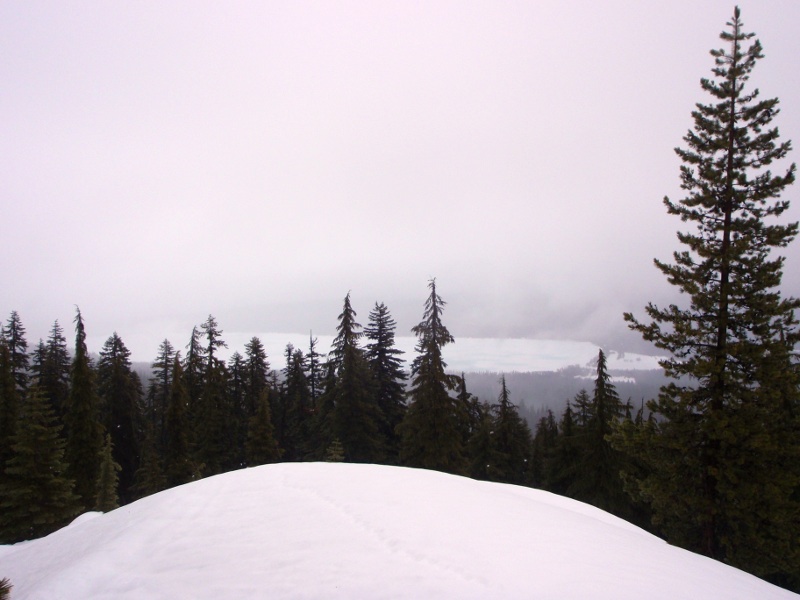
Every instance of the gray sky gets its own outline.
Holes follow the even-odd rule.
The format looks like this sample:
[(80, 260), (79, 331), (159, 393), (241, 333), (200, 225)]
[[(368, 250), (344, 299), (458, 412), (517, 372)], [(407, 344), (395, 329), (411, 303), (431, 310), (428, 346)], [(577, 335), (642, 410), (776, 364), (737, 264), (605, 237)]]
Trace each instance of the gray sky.
[[(525, 337), (585, 340), (600, 344), (636, 345), (620, 316), (625, 309), (641, 314), (647, 300), (667, 301), (673, 292), (651, 261), (670, 258), (680, 221), (665, 214), (661, 198), (681, 199), (675, 148), (691, 124), (693, 103), (708, 101), (698, 83), (713, 67), (709, 52), (733, 11), (733, 3), (713, 0), (656, 2), (410, 2), (40, 2), (11, 0), (0, 3), (0, 200), (2, 207), (0, 318), (19, 310), (32, 346), (58, 318), (71, 338), (75, 304), (83, 311), (90, 340), (105, 340), (115, 329), (140, 360), (151, 360), (164, 336), (183, 349), (192, 327), (213, 313), (225, 332), (333, 332), (347, 290), (363, 324), (376, 300), (387, 303), (403, 336), (419, 320), (431, 275), (448, 305), (444, 320), (455, 337)], [(764, 97), (780, 97), (783, 113), (776, 119), (783, 138), (800, 142), (800, 79), (798, 75), (800, 2), (741, 2), (746, 29), (756, 32), (766, 51), (752, 78)], [(789, 250), (784, 292), (800, 296), (800, 241)], [(800, 217), (796, 186), (786, 197), (795, 201), (789, 219)]]

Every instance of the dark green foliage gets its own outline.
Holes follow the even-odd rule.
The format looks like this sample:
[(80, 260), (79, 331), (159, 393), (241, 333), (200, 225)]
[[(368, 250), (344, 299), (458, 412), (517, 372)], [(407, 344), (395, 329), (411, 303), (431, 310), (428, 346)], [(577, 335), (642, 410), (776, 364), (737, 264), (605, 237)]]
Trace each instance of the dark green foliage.
[(284, 412), (284, 423), (285, 431), (282, 444), (286, 452), (286, 460), (305, 460), (309, 455), (310, 433), (312, 425), (313, 413), (313, 407), (309, 385), (305, 370), (305, 360), (302, 351), (288, 344), (285, 351), (286, 365), (283, 371), (284, 380), (281, 392), (281, 402)]
[(195, 462), (203, 465), (203, 474), (207, 476), (221, 473), (229, 468), (232, 448), (230, 447), (231, 431), (231, 407), (227, 397), (227, 371), (223, 363), (214, 359), (209, 362), (210, 367), (206, 371), (205, 379), (201, 395), (193, 412), (194, 420), (194, 452)]
[(73, 481), (65, 474), (64, 453), (64, 441), (60, 435), (61, 426), (48, 402), (35, 385), (30, 387), (21, 411), (16, 432), (12, 440), (13, 455), (6, 465), (6, 477), (0, 486), (0, 544), (13, 543), (46, 535), (68, 523), (80, 510), (80, 504), (73, 490)]
[(10, 592), (13, 587), (8, 578), (4, 578), (0, 580), (0, 600), (8, 600), (10, 597)]
[(25, 338), (25, 329), (17, 312), (12, 311), (5, 327), (2, 328), (2, 336), (8, 348), (10, 359), (12, 373), (19, 393), (23, 394), (27, 388), (28, 382), (29, 358), (27, 352), (27, 342)]
[(797, 365), (792, 356), (800, 337), (794, 313), (800, 301), (779, 295), (784, 259), (771, 253), (784, 247), (797, 235), (797, 224), (776, 224), (773, 219), (788, 210), (788, 202), (778, 198), (794, 180), (794, 164), (781, 175), (772, 175), (769, 165), (786, 157), (791, 144), (778, 142), (778, 130), (770, 124), (778, 112), (778, 99), (761, 100), (757, 90), (745, 92), (754, 66), (762, 56), (760, 43), (743, 31), (738, 8), (721, 39), (728, 48), (711, 52), (715, 59), (714, 78), (701, 80), (702, 89), (711, 96), (711, 104), (699, 104), (693, 113), (694, 127), (683, 137), (687, 147), (676, 150), (682, 160), (681, 181), (687, 196), (676, 204), (665, 198), (667, 211), (695, 229), (677, 234), (684, 249), (674, 253), (672, 264), (656, 260), (656, 265), (687, 299), (687, 306), (646, 306), (649, 322), (640, 322), (630, 314), (624, 315), (631, 327), (672, 357), (662, 362), (667, 374), (675, 379), (649, 407), (656, 419), (637, 427), (628, 424), (615, 439), (617, 446), (632, 454), (647, 470), (629, 475), (630, 490), (653, 507), (654, 519), (669, 540), (775, 581), (800, 577), (800, 505), (800, 479)]
[(92, 509), (97, 493), (96, 484), (98, 479), (100, 454), (102, 449), (104, 432), (98, 408), (99, 402), (96, 389), (95, 374), (89, 358), (85, 340), (86, 336), (82, 317), (80, 310), (76, 310), (75, 324), (76, 328), (75, 350), (71, 370), (71, 383), (64, 420), (67, 433), (67, 442), (65, 452), (69, 477), (75, 481), (75, 490), (86, 509)]
[(202, 344), (201, 334), (197, 327), (193, 327), (189, 344), (186, 346), (187, 350), (186, 358), (182, 366), (185, 387), (189, 397), (189, 402), (190, 414), (194, 412), (195, 405), (199, 399), (202, 393), (207, 369), (206, 350)]
[(246, 365), (241, 354), (234, 352), (229, 359), (227, 369), (228, 374), (227, 383), (227, 392), (229, 408), (229, 413), (231, 421), (230, 428), (230, 442), (232, 446), (230, 453), (233, 468), (240, 468), (246, 466), (245, 447), (249, 418), (246, 405)]
[(269, 385), (268, 381), (270, 372), (270, 367), (265, 349), (259, 337), (253, 337), (245, 346), (245, 407), (246, 415), (249, 419), (255, 415), (259, 407), (262, 395)]
[(327, 462), (343, 462), (345, 458), (344, 449), (340, 441), (336, 438), (329, 446), (325, 454), (324, 460)]
[(477, 405), (469, 439), (466, 447), (469, 460), (469, 475), (476, 479), (492, 481), (500, 481), (503, 475), (497, 466), (505, 462), (505, 457), (498, 451), (494, 436), (495, 412), (496, 407), (485, 402)]
[(141, 463), (134, 476), (134, 483), (132, 490), (135, 498), (140, 498), (148, 496), (158, 492), (166, 488), (167, 484), (166, 478), (158, 451), (156, 447), (155, 434), (151, 425), (149, 423), (145, 428), (145, 434), (144, 439), (141, 445)]
[(335, 368), (336, 380), (332, 392), (333, 413), (331, 427), (335, 438), (339, 439), (344, 449), (346, 460), (352, 462), (381, 462), (385, 456), (385, 441), (380, 434), (379, 425), (383, 418), (375, 396), (375, 385), (364, 352), (358, 345), (361, 334), (361, 325), (355, 321), (356, 314), (350, 303), (349, 292), (345, 298), (331, 353), (331, 361)]
[(544, 469), (544, 483), (547, 490), (566, 496), (571, 482), (575, 477), (580, 467), (581, 454), (579, 444), (579, 438), (576, 434), (579, 429), (574, 418), (574, 414), (571, 404), (568, 402), (559, 424), (558, 436), (554, 447)]
[(322, 361), (323, 356), (316, 351), (317, 339), (310, 334), (309, 343), (309, 350), (305, 357), (306, 365), (306, 371), (312, 404), (315, 405), (324, 388), (324, 377), (325, 373)]
[(250, 418), (246, 446), (246, 457), (248, 466), (253, 466), (275, 462), (279, 460), (282, 454), (274, 435), (274, 429), (272, 424), (268, 389), (262, 391), (256, 414)]
[(48, 399), (58, 415), (63, 417), (66, 408), (70, 385), (70, 378), (71, 360), (67, 348), (67, 342), (62, 328), (56, 319), (46, 343), (40, 343), (33, 357), (31, 372), (43, 395)]
[(529, 471), (530, 483), (535, 487), (548, 490), (552, 490), (552, 466), (559, 440), (558, 426), (552, 411), (548, 410), (546, 415), (540, 418), (536, 425), (535, 432), (532, 443), (531, 463)]
[(161, 448), (164, 443), (164, 437), (166, 413), (172, 384), (173, 372), (173, 365), (176, 352), (169, 340), (165, 338), (159, 346), (157, 355), (151, 366), (153, 370), (148, 392), (148, 419), (153, 429), (156, 447)]
[(416, 347), (417, 356), (411, 366), (411, 388), (409, 392), (410, 400), (405, 418), (398, 428), (401, 439), (401, 462), (409, 466), (433, 469), (459, 474), (466, 474), (467, 468), (463, 439), (464, 407), (450, 393), (456, 386), (457, 378), (445, 373), (446, 364), (442, 357), (442, 347), (455, 341), (442, 322), (441, 317), (445, 303), (436, 292), (435, 279), (429, 283), (430, 294), (425, 304), (423, 320), (411, 330), (419, 338)]
[(119, 507), (118, 486), (118, 473), (121, 469), (120, 465), (113, 459), (113, 444), (111, 435), (107, 433), (101, 454), (99, 476), (97, 487), (97, 495), (94, 509), (103, 512), (108, 512)]
[(406, 410), (404, 381), (408, 378), (402, 367), (403, 362), (400, 356), (404, 353), (395, 347), (395, 337), (396, 323), (383, 303), (376, 303), (369, 316), (369, 323), (363, 333), (368, 340), (365, 356), (370, 368), (374, 382), (376, 400), (382, 416), (379, 426), (380, 434), (386, 442), (387, 455), (394, 462), (399, 456), (400, 439), (395, 429), (402, 421)]
[[(510, 394), (506, 385), (505, 376), (501, 377), (501, 390), (494, 416), (494, 435), (495, 447), (500, 459), (496, 467), (500, 477), (499, 481), (516, 484), (525, 484), (529, 474), (532, 441), (530, 429), (523, 419), (519, 416), (517, 408), (510, 400)], [(552, 429), (556, 428), (554, 420)]]
[(0, 339), (0, 483), (5, 478), (4, 472), (7, 462), (13, 455), (12, 445), (16, 429), (20, 406), (19, 399), (12, 370), (9, 350), (5, 340)]
[(100, 352), (100, 358), (97, 365), (97, 389), (100, 402), (102, 421), (113, 442), (114, 460), (121, 468), (119, 476), (119, 494), (120, 500), (124, 505), (133, 499), (134, 476), (140, 462), (140, 439), (139, 434), (143, 427), (143, 420), (140, 410), (140, 392), (138, 379), (131, 370), (130, 352), (115, 331), (105, 343)]
[(179, 354), (176, 354), (173, 364), (173, 376), (165, 421), (164, 464), (164, 470), (168, 487), (183, 484), (193, 480), (198, 469), (192, 458), (190, 441), (189, 398)]

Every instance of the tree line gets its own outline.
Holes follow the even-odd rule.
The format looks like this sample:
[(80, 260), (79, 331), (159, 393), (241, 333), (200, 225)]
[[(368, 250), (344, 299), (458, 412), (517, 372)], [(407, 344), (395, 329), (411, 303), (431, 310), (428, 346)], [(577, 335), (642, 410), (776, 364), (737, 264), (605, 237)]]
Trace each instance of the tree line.
[(130, 366), (129, 353), (116, 333), (106, 342), (95, 365), (88, 357), (82, 313), (75, 314), (75, 351), (69, 356), (62, 328), (55, 322), (49, 338), (29, 354), (19, 314), (12, 312), (0, 339), (0, 537), (6, 542), (44, 535), (85, 509), (105, 510), (158, 490), (231, 469), (277, 461), (318, 460), (372, 462), (435, 469), (487, 480), (539, 487), (594, 504), (663, 536), (667, 541), (743, 569), (800, 592), (800, 324), (795, 316), (800, 300), (779, 293), (785, 258), (772, 255), (795, 240), (799, 224), (775, 222), (790, 206), (780, 195), (795, 181), (794, 163), (776, 176), (769, 168), (786, 158), (791, 148), (771, 123), (779, 112), (777, 99), (764, 99), (747, 85), (762, 51), (760, 42), (744, 31), (738, 7), (720, 37), (726, 47), (713, 50), (713, 77), (700, 81), (711, 102), (697, 105), (683, 148), (679, 148), (681, 185), (687, 196), (677, 202), (664, 198), (668, 214), (679, 217), (683, 226), (671, 262), (655, 259), (655, 265), (682, 294), (683, 304), (646, 305), (646, 320), (625, 313), (627, 325), (669, 355), (661, 364), (670, 380), (645, 407), (622, 403), (608, 374), (604, 354), (599, 352), (593, 391), (581, 391), (560, 415), (545, 414), (531, 431), (512, 402), (504, 377), (498, 399), (486, 403), (468, 392), (466, 378), (448, 372), (441, 349), (455, 340), (441, 320), (445, 305), (432, 279), (421, 322), (412, 329), (418, 340), (408, 372), (394, 342), (395, 323), (387, 307), (377, 303), (363, 329), (346, 295), (330, 353), (321, 356), (312, 338), (306, 351), (287, 346), (282, 373), (271, 370), (262, 344), (256, 337), (226, 362), (219, 359), (223, 333), (212, 316), (193, 331), (184, 356), (166, 340), (160, 345), (146, 390)]

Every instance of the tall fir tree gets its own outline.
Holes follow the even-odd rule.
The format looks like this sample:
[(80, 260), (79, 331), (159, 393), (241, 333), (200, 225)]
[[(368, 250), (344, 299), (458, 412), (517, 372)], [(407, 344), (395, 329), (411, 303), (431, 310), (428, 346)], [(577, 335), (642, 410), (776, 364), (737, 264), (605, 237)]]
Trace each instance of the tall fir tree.
[(151, 365), (152, 371), (152, 377), (149, 382), (148, 397), (148, 415), (154, 436), (155, 448), (162, 448), (164, 441), (165, 418), (172, 384), (174, 359), (176, 352), (173, 346), (168, 339), (164, 339), (159, 346), (156, 357)]
[(790, 142), (781, 142), (772, 121), (779, 112), (777, 99), (760, 99), (758, 89), (748, 90), (752, 70), (763, 56), (761, 44), (744, 30), (738, 7), (721, 38), (725, 47), (711, 52), (715, 62), (712, 78), (701, 80), (702, 89), (711, 97), (710, 104), (696, 104), (693, 127), (683, 139), (687, 147), (675, 149), (681, 159), (681, 186), (688, 195), (676, 204), (665, 198), (667, 211), (695, 229), (677, 233), (684, 250), (674, 252), (672, 263), (655, 260), (656, 267), (687, 297), (687, 305), (647, 306), (647, 323), (625, 314), (630, 326), (671, 356), (662, 363), (667, 375), (675, 379), (648, 408), (657, 416), (651, 426), (623, 428), (615, 443), (648, 465), (645, 473), (634, 480), (633, 492), (648, 503), (668, 540), (767, 578), (800, 578), (800, 522), (798, 508), (800, 486), (798, 370), (792, 355), (800, 336), (794, 313), (800, 304), (796, 298), (781, 298), (780, 287), (784, 259), (772, 252), (786, 247), (798, 233), (797, 223), (779, 224), (774, 220), (788, 210), (789, 202), (779, 198), (796, 177), (794, 164), (777, 176), (768, 168), (788, 155)]
[(252, 337), (245, 346), (245, 406), (248, 419), (255, 415), (259, 407), (263, 392), (268, 389), (269, 383), (270, 365), (265, 347), (258, 337)]
[(10, 352), (6, 340), (0, 338), (0, 483), (5, 479), (5, 468), (13, 453), (12, 446), (19, 416), (20, 402), (13, 375)]
[(42, 394), (49, 400), (57, 415), (63, 416), (66, 408), (70, 385), (70, 375), (71, 361), (67, 347), (67, 342), (63, 329), (56, 319), (51, 329), (46, 343), (41, 342), (34, 358), (31, 371)]
[(19, 393), (24, 395), (28, 385), (29, 373), (29, 357), (27, 351), (28, 345), (25, 336), (26, 331), (16, 310), (12, 311), (6, 324), (2, 329), (2, 335), (5, 340), (9, 351), (12, 373)]
[(111, 435), (107, 432), (101, 453), (99, 475), (97, 486), (97, 495), (95, 503), (95, 509), (102, 512), (108, 512), (119, 507), (118, 485), (119, 481), (118, 473), (121, 469), (120, 465), (114, 460), (113, 453), (113, 444)]
[(281, 393), (285, 414), (285, 432), (286, 456), (287, 460), (304, 460), (310, 455), (311, 430), (314, 406), (312, 402), (310, 389), (305, 369), (306, 361), (302, 351), (288, 344), (286, 350), (286, 366), (283, 370), (284, 380)]
[(411, 366), (411, 384), (408, 409), (403, 422), (397, 427), (401, 437), (401, 462), (409, 466), (425, 468), (460, 474), (464, 474), (468, 468), (465, 456), (462, 425), (465, 420), (462, 405), (449, 394), (457, 386), (457, 378), (446, 373), (446, 364), (442, 356), (442, 348), (455, 340), (442, 322), (441, 317), (446, 304), (437, 293), (435, 279), (431, 279), (428, 286), (430, 293), (426, 302), (422, 321), (411, 330), (419, 338), (415, 350), (417, 354)]
[[(510, 401), (510, 393), (506, 383), (505, 374), (501, 378), (501, 391), (498, 398), (493, 427), (496, 450), (500, 453), (501, 460), (497, 467), (501, 477), (500, 481), (515, 484), (524, 484), (528, 482), (532, 444), (531, 432), (526, 422), (520, 417), (517, 406)], [(553, 421), (553, 428), (557, 427)]]
[(387, 455), (391, 462), (397, 462), (399, 457), (400, 438), (395, 429), (402, 421), (406, 410), (404, 381), (408, 378), (403, 369), (402, 351), (396, 348), (395, 343), (396, 323), (384, 303), (377, 303), (369, 315), (369, 322), (363, 333), (368, 341), (365, 356), (370, 368), (374, 382), (376, 400), (382, 416), (379, 426), (381, 434), (387, 444)]
[(346, 460), (352, 462), (381, 462), (385, 456), (386, 446), (379, 429), (383, 416), (376, 400), (374, 382), (363, 350), (359, 345), (359, 341), (362, 336), (361, 325), (355, 321), (356, 313), (351, 306), (349, 291), (345, 298), (331, 352), (331, 361), (335, 368), (336, 380), (333, 390), (333, 400), (332, 429), (334, 437), (342, 444)]
[(111, 435), (114, 461), (120, 465), (118, 492), (120, 501), (125, 505), (134, 498), (133, 488), (135, 475), (140, 463), (140, 447), (143, 422), (138, 381), (131, 369), (130, 352), (115, 331), (103, 345), (97, 365), (97, 389), (100, 402), (102, 420), (105, 430)]
[(269, 393), (266, 388), (262, 391), (256, 414), (250, 417), (246, 447), (247, 466), (253, 466), (275, 462), (283, 455), (275, 438), (270, 411)]
[(193, 480), (198, 469), (193, 461), (191, 443), (191, 424), (188, 412), (190, 401), (183, 374), (183, 369), (179, 353), (176, 353), (173, 363), (173, 378), (171, 384), (170, 395), (165, 418), (164, 463), (164, 469), (167, 485), (172, 486), (180, 485)]
[(29, 388), (12, 444), (13, 455), (6, 465), (6, 478), (0, 485), (0, 543), (8, 544), (43, 536), (67, 524), (80, 510), (79, 498), (73, 493), (73, 482), (66, 474), (64, 459), (64, 441), (60, 434), (61, 426), (48, 402), (34, 385)]
[(88, 353), (84, 323), (80, 310), (76, 308), (75, 327), (75, 349), (71, 370), (71, 382), (64, 421), (67, 433), (65, 453), (69, 477), (75, 481), (75, 491), (81, 499), (84, 509), (93, 509), (97, 491), (96, 487), (99, 471), (100, 455), (103, 445), (104, 429), (100, 421), (99, 404), (96, 386), (96, 375), (90, 360)]

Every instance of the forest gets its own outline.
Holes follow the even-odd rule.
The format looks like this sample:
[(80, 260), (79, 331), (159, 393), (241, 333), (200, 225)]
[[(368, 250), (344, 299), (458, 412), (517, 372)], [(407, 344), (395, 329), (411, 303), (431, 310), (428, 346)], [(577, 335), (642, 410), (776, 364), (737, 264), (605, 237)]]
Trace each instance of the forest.
[(795, 239), (799, 224), (775, 222), (790, 206), (780, 195), (795, 181), (794, 163), (777, 175), (769, 170), (792, 150), (771, 124), (779, 112), (777, 99), (763, 99), (746, 85), (762, 53), (760, 42), (744, 31), (738, 7), (720, 37), (726, 49), (713, 50), (713, 78), (700, 80), (709, 104), (697, 104), (682, 148), (677, 148), (683, 200), (663, 199), (667, 214), (680, 218), (679, 244), (670, 261), (654, 260), (667, 281), (682, 293), (683, 305), (646, 305), (644, 319), (626, 312), (627, 325), (666, 354), (662, 366), (668, 381), (644, 407), (622, 401), (610, 378), (603, 352), (599, 353), (594, 381), (559, 413), (547, 412), (531, 428), (520, 415), (504, 376), (497, 399), (477, 399), (464, 376), (448, 372), (441, 350), (455, 340), (444, 323), (445, 302), (430, 279), (420, 322), (412, 330), (418, 342), (407, 362), (394, 344), (396, 325), (387, 306), (376, 302), (362, 327), (346, 294), (331, 350), (324, 354), (311, 337), (307, 348), (286, 347), (284, 368), (276, 373), (257, 336), (224, 362), (218, 357), (226, 342), (214, 316), (194, 328), (183, 351), (163, 340), (152, 363), (153, 378), (143, 382), (133, 369), (125, 342), (113, 333), (93, 362), (86, 347), (86, 322), (77, 308), (71, 353), (63, 326), (55, 321), (48, 337), (30, 350), (20, 314), (12, 310), (0, 337), (0, 544), (47, 535), (85, 510), (107, 511), (163, 489), (235, 469), (279, 461), (348, 461), (433, 469), (484, 480), (537, 487), (593, 504), (655, 533), (671, 543), (725, 562), (795, 591), (800, 591), (800, 369), (797, 357), (800, 327), (795, 316), (800, 300), (780, 295), (784, 257), (772, 255)]

